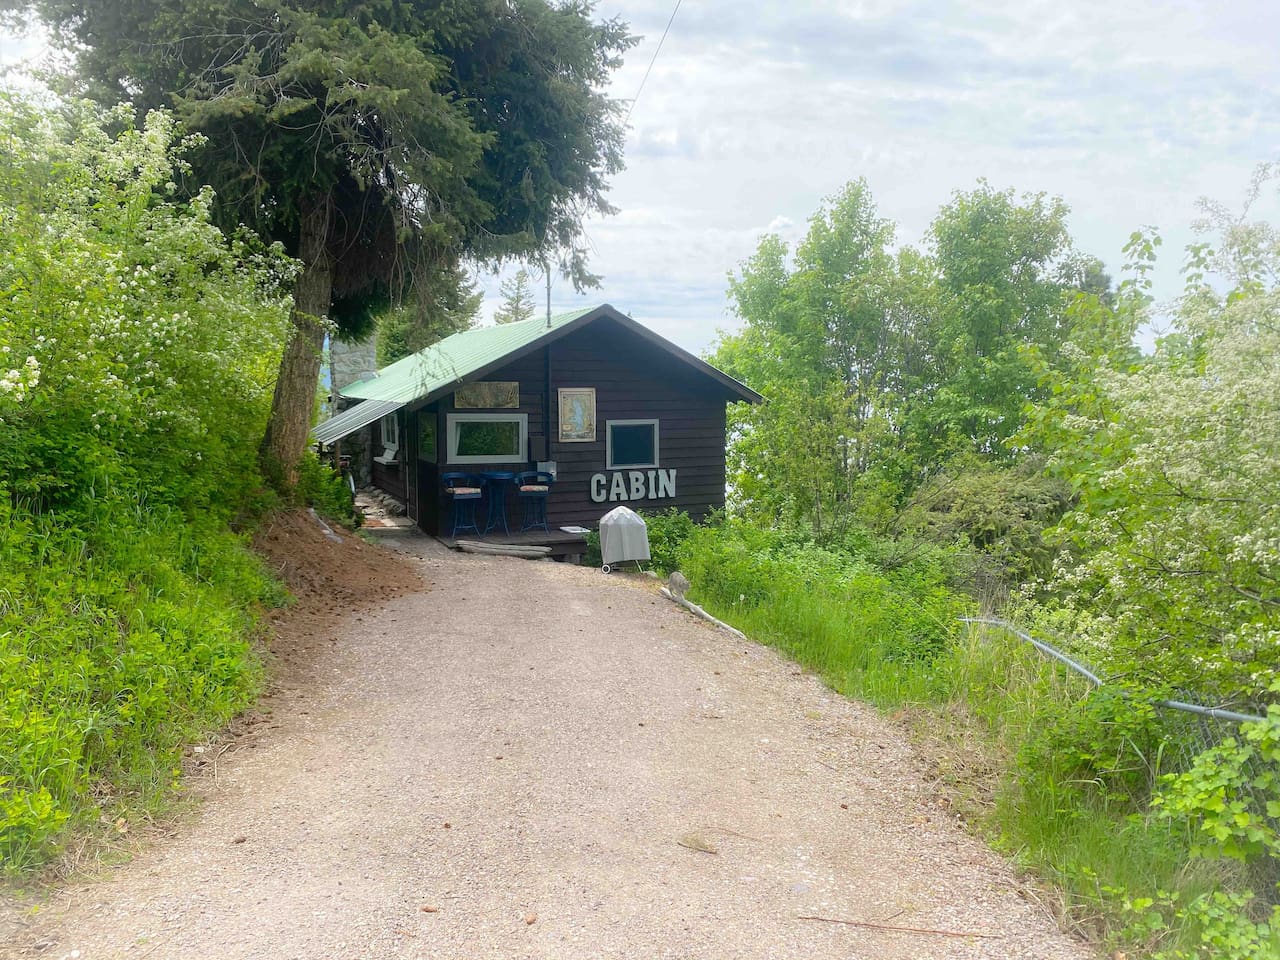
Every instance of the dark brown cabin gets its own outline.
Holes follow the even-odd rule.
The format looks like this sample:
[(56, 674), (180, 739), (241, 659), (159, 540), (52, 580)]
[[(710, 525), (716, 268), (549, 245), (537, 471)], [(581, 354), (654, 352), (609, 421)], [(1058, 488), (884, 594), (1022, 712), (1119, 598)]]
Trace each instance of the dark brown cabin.
[[(453, 520), (453, 502), (443, 493), (440, 476), (447, 472), (548, 470), (556, 476), (546, 505), (550, 530), (565, 526), (595, 527), (601, 516), (621, 503), (638, 510), (682, 509), (698, 520), (725, 504), (726, 403), (760, 401), (759, 394), (606, 305), (575, 313), (465, 331), (379, 371), (377, 376), (342, 389), (342, 397), (361, 402), (315, 430), (316, 439), (326, 443), (357, 429), (369, 429), (373, 484), (405, 502), (408, 514), (428, 534), (448, 534)], [(508, 511), (512, 531), (520, 527), (520, 509), (513, 496)]]

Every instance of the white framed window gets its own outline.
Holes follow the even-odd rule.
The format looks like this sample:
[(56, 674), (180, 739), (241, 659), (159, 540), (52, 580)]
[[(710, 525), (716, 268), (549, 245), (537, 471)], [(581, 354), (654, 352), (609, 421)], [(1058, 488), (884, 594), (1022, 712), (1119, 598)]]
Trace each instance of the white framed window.
[(382, 445), (386, 454), (392, 454), (396, 452), (400, 444), (399, 439), (399, 424), (397, 415), (393, 413), (380, 418), (381, 438)]
[(642, 468), (653, 468), (659, 465), (659, 421), (655, 419), (606, 420), (606, 437), (607, 469)]
[(504, 413), (480, 413), (472, 414), (452, 413), (447, 415), (448, 462), (453, 464), (516, 463), (527, 463), (528, 414)]

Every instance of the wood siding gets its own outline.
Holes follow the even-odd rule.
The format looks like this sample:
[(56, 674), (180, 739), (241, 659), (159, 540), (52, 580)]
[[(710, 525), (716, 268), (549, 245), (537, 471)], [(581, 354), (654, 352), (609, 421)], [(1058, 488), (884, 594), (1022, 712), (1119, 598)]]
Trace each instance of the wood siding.
[[(592, 526), (618, 502), (594, 503), (590, 496), (591, 476), (601, 472), (609, 479), (614, 472), (607, 468), (606, 430), (608, 420), (658, 420), (658, 469), (676, 470), (675, 497), (624, 502), (635, 510), (682, 509), (698, 520), (725, 504), (725, 402), (722, 389), (666, 352), (607, 321), (599, 321), (551, 345), (552, 427), (551, 459), (557, 462), (558, 477), (547, 515), (552, 526), (585, 522)], [(593, 387), (596, 391), (596, 441), (592, 443), (558, 442), (557, 389), (564, 387)]]
[[(535, 459), (548, 459), (557, 463), (557, 476), (548, 505), (549, 526), (575, 525), (593, 526), (619, 502), (592, 502), (591, 477), (629, 472), (607, 470), (606, 425), (609, 420), (659, 420), (658, 469), (676, 471), (675, 497), (623, 501), (634, 510), (663, 510), (674, 506), (699, 519), (725, 504), (725, 388), (663, 350), (604, 318), (484, 376), (483, 380), (520, 382), (519, 411), (528, 417), (529, 460), (523, 464), (452, 464), (448, 462), (447, 415), (454, 411), (452, 394), (410, 416), (437, 416), (439, 465), (420, 463), (418, 469), (422, 507), (418, 523), (429, 532), (447, 531), (452, 526), (452, 505), (437, 492), (440, 472), (518, 471), (535, 468)], [(596, 391), (596, 438), (594, 442), (558, 442), (557, 389), (589, 386)], [(509, 495), (508, 514), (513, 530), (519, 528), (521, 505), (515, 495)], [(546, 440), (547, 457), (535, 456)]]

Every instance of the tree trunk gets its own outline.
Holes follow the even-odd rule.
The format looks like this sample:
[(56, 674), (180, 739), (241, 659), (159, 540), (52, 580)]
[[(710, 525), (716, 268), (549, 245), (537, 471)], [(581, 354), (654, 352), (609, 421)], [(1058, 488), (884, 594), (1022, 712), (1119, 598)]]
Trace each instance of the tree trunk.
[(332, 204), (331, 195), (327, 194), (305, 200), (300, 215), (298, 255), (304, 266), (295, 286), (295, 302), (291, 315), (293, 330), (282, 357), (267, 428), (260, 449), (260, 462), (267, 477), (283, 490), (290, 490), (297, 484), (299, 463), (306, 448), (320, 373), (327, 315), (331, 304), (332, 262), (327, 250)]

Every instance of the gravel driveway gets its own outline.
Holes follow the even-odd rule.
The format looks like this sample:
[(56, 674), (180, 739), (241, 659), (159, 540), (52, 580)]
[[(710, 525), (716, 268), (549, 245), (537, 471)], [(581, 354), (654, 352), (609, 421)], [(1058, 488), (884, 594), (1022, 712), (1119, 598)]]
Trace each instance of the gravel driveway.
[[(902, 735), (869, 708), (842, 700), (773, 652), (714, 630), (657, 596), (652, 585), (561, 564), (455, 555), (418, 536), (399, 544), (417, 557), (432, 588), (341, 618), (337, 644), (324, 643), (301, 687), (276, 703), (270, 730), (223, 762), (196, 817), (99, 881), (73, 883), (13, 933), (5, 956), (57, 958), (626, 958), (1080, 958), (1091, 956), (1020, 895), (1011, 869), (938, 808)], [(891, 931), (801, 918), (812, 916), (974, 934), (961, 936)]]

